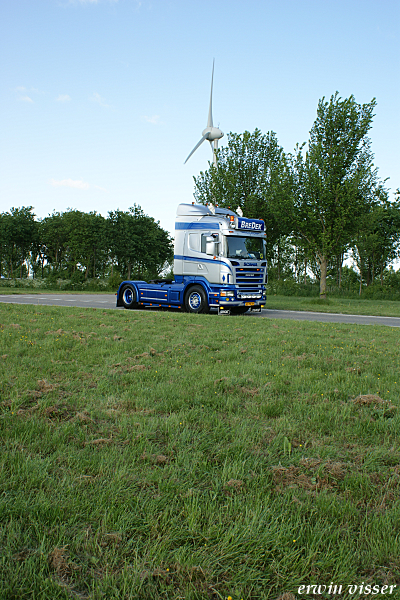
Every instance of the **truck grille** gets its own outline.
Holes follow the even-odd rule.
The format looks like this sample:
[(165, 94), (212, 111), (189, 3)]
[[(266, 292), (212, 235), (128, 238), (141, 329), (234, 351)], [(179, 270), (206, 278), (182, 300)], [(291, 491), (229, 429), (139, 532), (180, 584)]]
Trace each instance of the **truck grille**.
[(236, 284), (240, 287), (249, 287), (258, 286), (263, 284), (264, 272), (264, 268), (253, 268), (241, 267), (236, 269)]

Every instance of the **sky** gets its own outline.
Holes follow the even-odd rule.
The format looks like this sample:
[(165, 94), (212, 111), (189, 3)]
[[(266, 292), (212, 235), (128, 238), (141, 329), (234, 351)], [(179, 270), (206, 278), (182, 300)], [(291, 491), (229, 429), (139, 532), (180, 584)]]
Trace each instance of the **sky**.
[[(359, 104), (378, 100), (370, 136), (379, 174), (393, 194), (400, 185), (400, 4), (399, 0), (243, 0), (0, 0), (0, 213), (13, 207), (32, 206), (38, 218), (69, 209), (100, 212), (105, 218), (110, 210), (127, 210), (136, 203), (173, 235), (177, 204), (193, 202), (194, 176), (207, 169), (212, 156), (209, 143), (202, 144), (185, 165), (185, 159), (199, 140), (207, 121), (213, 59), (215, 63), (213, 102), (214, 125), (226, 132), (274, 131), (284, 150), (290, 153), (297, 143), (307, 142), (320, 98), (330, 98), (337, 90), (343, 99), (353, 94)], [(219, 143), (227, 144), (227, 134)]]

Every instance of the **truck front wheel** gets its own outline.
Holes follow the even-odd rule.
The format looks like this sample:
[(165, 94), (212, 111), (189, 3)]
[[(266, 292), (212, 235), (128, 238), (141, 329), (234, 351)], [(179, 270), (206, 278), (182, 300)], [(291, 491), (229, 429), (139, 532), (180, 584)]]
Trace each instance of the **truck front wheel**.
[(202, 286), (193, 286), (186, 292), (185, 297), (185, 310), (190, 313), (208, 313), (209, 309), (206, 294)]
[(130, 285), (125, 285), (121, 291), (121, 301), (124, 307), (125, 308), (130, 309), (137, 308), (138, 305), (136, 296), (136, 292), (134, 287)]

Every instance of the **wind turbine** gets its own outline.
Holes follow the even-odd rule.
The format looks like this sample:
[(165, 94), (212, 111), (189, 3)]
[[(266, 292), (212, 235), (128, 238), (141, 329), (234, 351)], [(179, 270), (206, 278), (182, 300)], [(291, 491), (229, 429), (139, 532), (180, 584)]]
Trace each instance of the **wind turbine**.
[(213, 86), (214, 64), (214, 60), (213, 62), (211, 88), (209, 109), (207, 125), (203, 131), (201, 140), (197, 144), (190, 153), (186, 159), (184, 165), (192, 155), (202, 143), (206, 140), (210, 141), (210, 145), (213, 152), (213, 163), (216, 167), (216, 151), (218, 147), (218, 139), (220, 139), (225, 135), (219, 128), (213, 127), (212, 110), (212, 98)]

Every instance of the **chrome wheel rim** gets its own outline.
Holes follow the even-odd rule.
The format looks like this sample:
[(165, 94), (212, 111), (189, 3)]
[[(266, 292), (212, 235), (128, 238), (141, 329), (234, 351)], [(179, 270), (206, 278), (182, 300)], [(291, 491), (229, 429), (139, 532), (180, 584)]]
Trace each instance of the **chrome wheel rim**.
[(128, 288), (124, 290), (123, 295), (123, 300), (126, 304), (130, 305), (133, 301), (133, 290), (129, 288)]
[(194, 292), (189, 295), (189, 305), (192, 310), (196, 310), (200, 307), (201, 303), (201, 297), (199, 293), (198, 292)]

